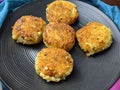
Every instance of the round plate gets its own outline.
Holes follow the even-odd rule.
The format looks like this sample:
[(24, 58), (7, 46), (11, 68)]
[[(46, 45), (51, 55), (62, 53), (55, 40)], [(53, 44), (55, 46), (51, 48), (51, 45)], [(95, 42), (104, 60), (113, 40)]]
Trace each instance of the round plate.
[(18, 44), (11, 38), (12, 34), (11, 35), (12, 27), (17, 19), (24, 15), (32, 15), (36, 16), (41, 17), (45, 20), (46, 20), (45, 10), (48, 3), (49, 3), (55, 0), (38, 0), (40, 1), (35, 1), (20, 8), (14, 11), (10, 14), (9, 14), (2, 27), (0, 31), (0, 75), (3, 80), (14, 90), (105, 90), (109, 89), (118, 78), (120, 74), (120, 46), (119, 48), (120, 42), (120, 34), (114, 23), (104, 14), (100, 11), (94, 7), (85, 3), (81, 2), (82, 1), (70, 0), (76, 4), (79, 12), (79, 17), (77, 21), (72, 26), (77, 30), (83, 26), (84, 25), (91, 21), (95, 21), (100, 22), (104, 24), (109, 27), (112, 31), (113, 41), (112, 46), (108, 49), (93, 56), (89, 57), (88, 58), (82, 50), (81, 50), (76, 41), (76, 43), (72, 50), (70, 52), (74, 60), (74, 67), (73, 71), (70, 76), (67, 77), (67, 79), (58, 83), (49, 83), (47, 82), (37, 75), (36, 76), (34, 65), (35, 59), (37, 52), (41, 50), (45, 46), (42, 41), (40, 44), (28, 46), (26, 45)]

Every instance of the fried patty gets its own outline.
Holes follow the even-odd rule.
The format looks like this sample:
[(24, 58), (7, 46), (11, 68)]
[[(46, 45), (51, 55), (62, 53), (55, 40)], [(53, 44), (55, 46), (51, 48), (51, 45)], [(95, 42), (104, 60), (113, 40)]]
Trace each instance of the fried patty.
[(43, 41), (47, 47), (53, 47), (60, 48), (64, 49), (68, 51), (71, 50), (75, 42), (75, 33), (74, 29), (70, 26), (64, 23), (53, 22), (49, 23), (46, 27), (46, 28), (43, 33)]
[(73, 60), (71, 56), (68, 52), (63, 49), (55, 48), (45, 48), (43, 49), (39, 52), (38, 53), (36, 58), (35, 67), (36, 73), (44, 79), (48, 81), (47, 82), (53, 81), (54, 82), (59, 82), (61, 80), (65, 80), (68, 75), (70, 75), (71, 71), (72, 73), (73, 67)]
[(42, 34), (45, 28), (46, 24), (46, 22), (41, 18), (30, 15), (26, 15), (21, 17), (15, 22), (15, 23), (12, 28), (12, 39), (14, 39), (17, 43), (28, 44), (28, 45), (40, 43), (42, 40)]
[(84, 52), (86, 52), (86, 55), (89, 56), (102, 51), (106, 49), (111, 46), (112, 40), (112, 34), (110, 28), (109, 28), (106, 26), (98, 22), (91, 22), (89, 23), (85, 26), (84, 26), (76, 32), (76, 35), (79, 45)]
[(68, 24), (72, 24), (77, 20), (78, 16), (78, 12), (77, 8), (75, 4), (71, 2), (62, 0), (57, 0), (59, 1), (54, 1), (47, 6), (46, 13), (46, 17), (49, 22), (59, 22)]

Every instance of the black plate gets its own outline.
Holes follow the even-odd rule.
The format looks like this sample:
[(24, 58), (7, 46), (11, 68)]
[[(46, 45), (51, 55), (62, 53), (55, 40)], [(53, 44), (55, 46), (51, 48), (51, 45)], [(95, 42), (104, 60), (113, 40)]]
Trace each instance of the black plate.
[(60, 83), (48, 83), (40, 77), (36, 75), (34, 67), (35, 58), (38, 51), (45, 47), (45, 46), (42, 41), (40, 44), (36, 45), (28, 46), (15, 43), (15, 42), (11, 37), (11, 28), (14, 23), (17, 19), (23, 15), (34, 15), (40, 17), (42, 17), (45, 21), (46, 19), (45, 13), (46, 5), (49, 3), (54, 0), (39, 0), (26, 5), (16, 10), (10, 14), (9, 14), (2, 27), (0, 31), (0, 75), (1, 77), (12, 89), (17, 90), (105, 90), (109, 89), (112, 85), (118, 78), (120, 74), (120, 46), (119, 48), (120, 42), (120, 34), (114, 23), (104, 14), (93, 6), (87, 4), (80, 1), (72, 0), (77, 6), (79, 13), (79, 17), (75, 24), (73, 25), (72, 25), (75, 29), (76, 30), (87, 23), (91, 21), (97, 21), (102, 23), (106, 25), (111, 28), (113, 37), (113, 43), (111, 47), (107, 50), (96, 55), (89, 57), (87, 57), (83, 51), (80, 48), (77, 43), (74, 47), (70, 52), (70, 53), (74, 59), (74, 69), (71, 75), (69, 76), (68, 76), (67, 80), (59, 82)]

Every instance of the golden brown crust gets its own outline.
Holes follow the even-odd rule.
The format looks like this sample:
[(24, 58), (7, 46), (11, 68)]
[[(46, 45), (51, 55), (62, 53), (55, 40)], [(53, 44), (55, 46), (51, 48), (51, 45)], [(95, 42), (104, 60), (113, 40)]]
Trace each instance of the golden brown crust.
[(55, 1), (51, 3), (47, 6), (46, 13), (46, 17), (49, 22), (60, 22), (68, 24), (72, 24), (77, 20), (78, 16), (78, 12), (77, 8), (75, 4), (71, 2), (62, 0), (57, 0), (59, 1)]
[(41, 18), (35, 17), (36, 16), (27, 15), (25, 16), (20, 17), (18, 20), (17, 20), (12, 28), (12, 38), (18, 42), (18, 43), (29, 44), (34, 44), (39, 43), (42, 39), (42, 34), (44, 30), (46, 25), (45, 21)]
[(50, 81), (58, 82), (63, 79), (64, 79), (72, 72), (73, 66), (73, 60), (70, 54), (63, 49), (55, 48), (45, 48), (43, 49), (39, 52), (38, 53), (36, 59), (35, 65), (36, 73), (44, 79), (45, 79), (49, 82)]
[(89, 23), (85, 26), (84, 26), (76, 32), (76, 36), (79, 44), (81, 48), (85, 51), (87, 56), (93, 55), (93, 54), (104, 50), (108, 48), (108, 46), (109, 48), (112, 42), (112, 37), (111, 30), (109, 28), (102, 24), (98, 22), (91, 22)]
[(73, 46), (75, 42), (75, 34), (74, 29), (70, 26), (64, 23), (52, 22), (47, 25), (45, 30), (43, 34), (43, 41), (47, 47), (55, 47), (64, 49), (68, 51), (71, 50), (71, 49)]

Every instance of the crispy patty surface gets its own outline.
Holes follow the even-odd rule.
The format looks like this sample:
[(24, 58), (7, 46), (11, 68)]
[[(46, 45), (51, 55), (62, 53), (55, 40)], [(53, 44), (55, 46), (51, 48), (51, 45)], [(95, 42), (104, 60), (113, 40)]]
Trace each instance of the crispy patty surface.
[(39, 52), (38, 53), (36, 58), (35, 67), (36, 73), (44, 79), (48, 81), (47, 82), (53, 81), (54, 82), (59, 82), (61, 80), (65, 80), (68, 75), (70, 75), (71, 71), (72, 73), (73, 67), (73, 60), (71, 56), (68, 52), (63, 49), (55, 48), (44, 48)]
[(86, 55), (89, 56), (102, 51), (106, 49), (111, 46), (112, 40), (112, 34), (110, 29), (106, 26), (98, 22), (92, 22), (88, 23), (88, 24), (84, 26), (76, 32), (76, 35), (79, 45), (84, 52), (86, 52)]
[(57, 0), (59, 1), (53, 1), (52, 3), (48, 4), (47, 8), (46, 9), (46, 17), (49, 22), (60, 22), (68, 24), (72, 24), (77, 20), (78, 16), (78, 12), (77, 8), (75, 4), (71, 2), (62, 0)]
[(41, 18), (30, 15), (27, 15), (20, 17), (15, 23), (12, 28), (12, 39), (13, 39), (18, 43), (26, 44), (30, 45), (32, 44), (36, 44), (42, 41), (42, 34), (45, 28), (46, 24), (46, 22)]
[(75, 42), (75, 33), (74, 29), (70, 26), (64, 23), (53, 22), (49, 23), (46, 27), (46, 28), (43, 33), (43, 41), (47, 47), (53, 47), (60, 48), (64, 49), (68, 51), (71, 50)]

